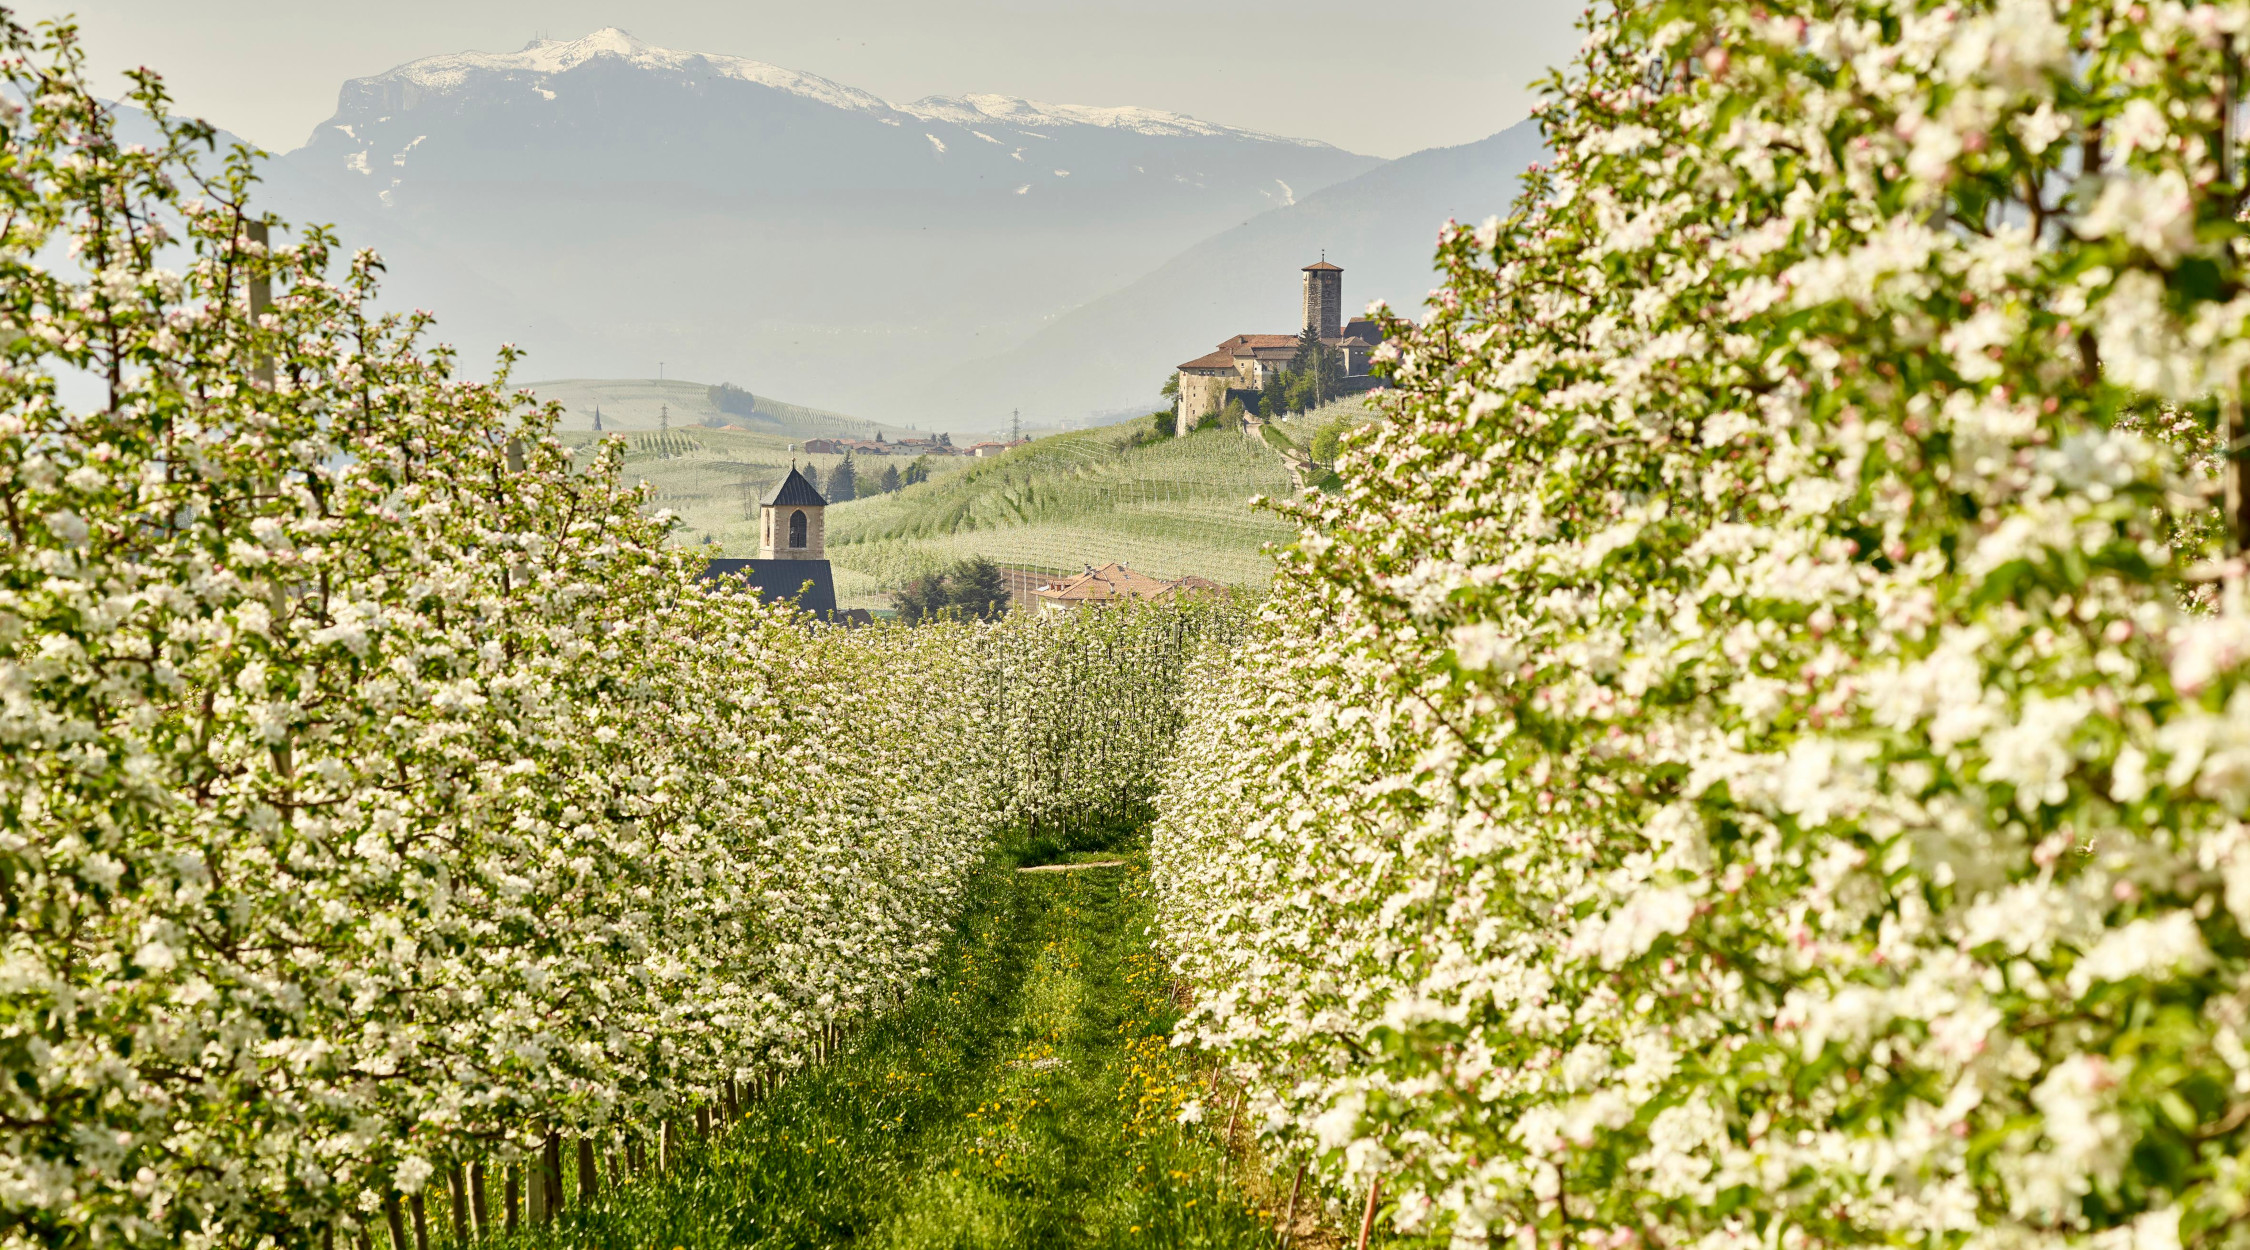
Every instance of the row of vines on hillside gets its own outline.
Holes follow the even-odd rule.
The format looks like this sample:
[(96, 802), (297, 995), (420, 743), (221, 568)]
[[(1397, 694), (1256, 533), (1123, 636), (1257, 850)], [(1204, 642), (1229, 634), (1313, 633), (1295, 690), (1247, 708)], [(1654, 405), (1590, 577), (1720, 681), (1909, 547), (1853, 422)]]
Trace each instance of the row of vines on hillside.
[(2250, 4), (2056, 0), (1659, 2), (1595, 10), (1583, 54), (1541, 112), (1555, 162), (1530, 174), (1516, 214), (1443, 236), (1446, 282), (1422, 325), (1391, 324), (1392, 419), (1346, 450), (1343, 494), (1311, 502), (1277, 594), (1239, 649), (1204, 660), (1155, 842), (1165, 936), (1199, 1003), (1183, 1034), (1227, 1061), (1272, 1140), (1363, 1195), (1381, 1183), (1392, 1219), (1464, 1246), (1796, 1248), (1863, 1244), (2168, 1250), (2250, 1245), (2250, 604), (2211, 449), (2243, 445), (2242, 386), (2250, 358), (2240, 106)]
[[(338, 267), (324, 231), (283, 232), (246, 216), (247, 155), (208, 177), (193, 162), (207, 129), (164, 121), (153, 145), (121, 145), (68, 37), (0, 24), (0, 195), (7, 207), (0, 257), (0, 831), (0, 1246), (306, 1244), (392, 1225), (423, 1190), (557, 1150), (644, 1157), (660, 1129), (801, 1066), (838, 1024), (893, 1003), (930, 964), (970, 872), (1007, 823), (1146, 799), (1163, 754), (1135, 737), (1176, 723), (1167, 694), (1192, 635), (1227, 607), (924, 629), (841, 630), (709, 582), (619, 478), (619, 442), (577, 473), (554, 432), (559, 410), (452, 376), (448, 354), (418, 345), (425, 323), (368, 314), (379, 263), (365, 252)], [(57, 399), (63, 372), (101, 390), (92, 406)], [(133, 98), (163, 119), (162, 88), (143, 74)], [(1130, 706), (1136, 725), (1093, 713)]]

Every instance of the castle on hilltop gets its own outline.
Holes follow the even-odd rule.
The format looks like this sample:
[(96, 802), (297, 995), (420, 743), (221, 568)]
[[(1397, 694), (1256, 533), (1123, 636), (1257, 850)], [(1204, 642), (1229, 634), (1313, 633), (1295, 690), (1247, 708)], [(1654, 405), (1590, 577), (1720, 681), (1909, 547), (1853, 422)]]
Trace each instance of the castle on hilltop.
[(1308, 333), (1342, 359), (1346, 393), (1369, 389), (1379, 383), (1367, 373), (1370, 355), (1383, 339), (1379, 325), (1371, 319), (1343, 320), (1342, 268), (1323, 260), (1303, 268), (1303, 318), (1299, 334), (1238, 334), (1220, 343), (1215, 351), (1179, 365), (1177, 416), (1182, 431), (1207, 416), (1221, 412), (1231, 397), (1240, 401), (1253, 410), (1269, 375), (1288, 369)]

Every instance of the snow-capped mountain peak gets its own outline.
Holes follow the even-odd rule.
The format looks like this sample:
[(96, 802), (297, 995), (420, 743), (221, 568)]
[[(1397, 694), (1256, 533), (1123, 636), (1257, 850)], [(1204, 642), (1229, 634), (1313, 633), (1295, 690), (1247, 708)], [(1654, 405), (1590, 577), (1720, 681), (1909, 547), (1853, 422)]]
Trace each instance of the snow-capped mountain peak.
[(1109, 107), (1052, 104), (999, 94), (973, 93), (959, 96), (932, 96), (896, 107), (900, 111), (925, 121), (944, 121), (967, 126), (998, 126), (1019, 129), (1054, 128), (1068, 126), (1098, 126), (1149, 135), (1178, 136), (1225, 136), (1325, 147), (1316, 141), (1290, 138), (1209, 123), (1183, 114), (1131, 106)]
[(1106, 107), (1047, 103), (999, 94), (936, 95), (901, 106), (869, 92), (814, 75), (742, 57), (681, 51), (654, 46), (617, 27), (606, 27), (574, 40), (535, 39), (513, 53), (464, 52), (425, 57), (346, 85), (347, 98), (399, 100), (398, 88), (411, 88), (418, 96), (452, 96), (479, 80), (514, 81), (522, 92), (552, 98), (550, 80), (597, 61), (610, 60), (653, 74), (691, 80), (729, 79), (758, 85), (844, 111), (872, 115), (896, 126), (907, 120), (1034, 132), (1070, 127), (1088, 127), (1160, 137), (1226, 138), (1314, 147), (1328, 145), (1207, 122), (1180, 113), (1130, 106)]
[(399, 81), (426, 91), (442, 93), (459, 89), (478, 73), (507, 76), (564, 74), (598, 58), (613, 58), (638, 69), (679, 75), (709, 75), (751, 82), (852, 111), (890, 111), (891, 105), (880, 97), (820, 77), (745, 58), (677, 51), (649, 44), (616, 27), (606, 27), (574, 41), (535, 39), (513, 54), (468, 52), (421, 58), (361, 82)]

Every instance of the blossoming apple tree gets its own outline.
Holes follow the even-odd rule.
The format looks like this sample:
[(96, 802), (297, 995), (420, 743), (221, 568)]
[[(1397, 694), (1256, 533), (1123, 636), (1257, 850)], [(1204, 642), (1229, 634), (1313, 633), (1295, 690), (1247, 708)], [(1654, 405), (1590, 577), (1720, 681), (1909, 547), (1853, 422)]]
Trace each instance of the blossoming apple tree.
[[(527, 396), (457, 378), (424, 319), (371, 314), (379, 261), (253, 215), (248, 153), (213, 164), (208, 128), (168, 119), (160, 82), (135, 79), (147, 143), (121, 141), (118, 114), (90, 93), (69, 31), (29, 32), (0, 15), (0, 758), (0, 1246), (294, 1244), (391, 1225), (423, 1196), (511, 1170), (555, 1204), (559, 1139), (593, 1159), (647, 1158), (646, 1142), (807, 1062), (838, 1026), (892, 1003), (927, 970), (965, 882), (998, 830), (1033, 809), (1071, 815), (1097, 799), (1143, 802), (1154, 783), (1185, 638), (1224, 607), (973, 627), (842, 631), (695, 576), (609, 445), (574, 453)], [(1023, 681), (1094, 689), (1138, 719), (1016, 699)]]
[(2241, 389), (2250, 359), (2240, 116), (2250, 5), (2056, 0), (1658, 3), (1596, 10), (1581, 54), (1541, 112), (1554, 162), (1529, 174), (1514, 215), (1444, 234), (1446, 281), (1420, 325), (1392, 323), (1393, 417), (1346, 454), (1346, 491), (1309, 506), (1281, 588), (1242, 648), (1205, 658), (1156, 841), (1167, 939), (1199, 999), (1182, 1039), (1216, 1050), (1251, 1090), (1268, 1132), (1362, 1194), (1382, 1179), (1395, 1221), (1470, 1245), (1805, 1247), (1832, 1245), (2210, 1247), (2250, 1242), (2250, 606), (2244, 598)]

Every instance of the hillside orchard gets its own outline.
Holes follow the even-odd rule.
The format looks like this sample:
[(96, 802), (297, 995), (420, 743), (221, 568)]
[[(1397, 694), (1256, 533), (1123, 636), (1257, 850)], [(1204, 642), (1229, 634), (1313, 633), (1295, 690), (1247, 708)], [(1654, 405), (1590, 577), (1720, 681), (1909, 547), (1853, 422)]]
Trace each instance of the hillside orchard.
[[(894, 1003), (930, 965), (996, 829), (1129, 817), (1165, 761), (1180, 657), (1226, 605), (1033, 622), (844, 631), (693, 577), (697, 564), (665, 543), (671, 520), (619, 483), (617, 441), (575, 473), (551, 407), (453, 376), (451, 358), (422, 344), (423, 319), (371, 316), (377, 259), (250, 216), (248, 155), (199, 173), (207, 129), (169, 121), (148, 145), (121, 145), (66, 38), (0, 24), (6, 232), (0, 258), (0, 525), (0, 1164), (0, 1246), (297, 1244), (401, 1225), (401, 1210), (488, 1179), (495, 1221), (537, 1154), (643, 1160), (679, 1126), (802, 1067), (837, 1027)], [(60, 403), (56, 375), (90, 378), (98, 404)], [(167, 115), (160, 85), (140, 74), (131, 98), (154, 118)]]
[(1380, 1202), (1395, 1224), (1462, 1246), (1782, 1248), (1882, 1245), (2173, 1250), (2250, 1244), (2250, 615), (2236, 518), (2211, 451), (2243, 439), (2245, 166), (2238, 117), (2250, 7), (2240, 3), (1763, 3), (1602, 8), (1541, 115), (1552, 153), (1512, 216), (1445, 234), (1446, 283), (1422, 325), (1391, 323), (1392, 419), (1345, 442), (1342, 494), (1302, 504), (1305, 532), (1249, 639), (1204, 660), (1154, 843), (1164, 936), (1199, 1005), (1184, 1034), (1243, 1080), (1273, 1153)]

